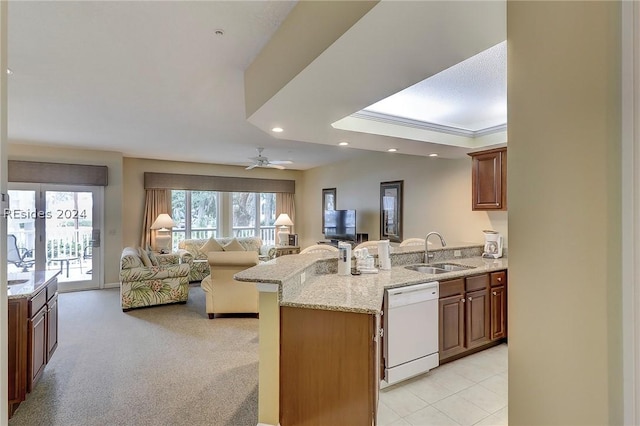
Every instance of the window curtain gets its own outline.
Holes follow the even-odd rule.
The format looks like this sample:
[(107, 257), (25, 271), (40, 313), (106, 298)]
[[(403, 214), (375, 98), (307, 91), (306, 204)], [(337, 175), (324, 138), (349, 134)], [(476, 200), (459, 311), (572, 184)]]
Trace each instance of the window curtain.
[(142, 226), (141, 247), (145, 249), (148, 247), (155, 247), (155, 233), (150, 229), (153, 223), (159, 214), (166, 213), (171, 215), (171, 200), (170, 191), (165, 189), (147, 189), (145, 197), (145, 207)]
[(291, 230), (291, 233), (295, 233), (295, 226), (296, 222), (295, 213), (295, 208), (294, 193), (276, 193), (276, 218), (282, 213), (287, 213), (294, 225)]

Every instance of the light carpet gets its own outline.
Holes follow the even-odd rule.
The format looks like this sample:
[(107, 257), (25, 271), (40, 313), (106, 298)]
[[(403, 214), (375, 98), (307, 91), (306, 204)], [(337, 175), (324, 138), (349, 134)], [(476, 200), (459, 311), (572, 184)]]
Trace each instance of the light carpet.
[(190, 287), (189, 301), (184, 305), (167, 305), (121, 312), (118, 289), (99, 290), (59, 294), (59, 346), (34, 390), (20, 406), (9, 425), (176, 425), (255, 426), (257, 421), (258, 351), (258, 320), (254, 318), (226, 318), (206, 319), (203, 290), (198, 285)]

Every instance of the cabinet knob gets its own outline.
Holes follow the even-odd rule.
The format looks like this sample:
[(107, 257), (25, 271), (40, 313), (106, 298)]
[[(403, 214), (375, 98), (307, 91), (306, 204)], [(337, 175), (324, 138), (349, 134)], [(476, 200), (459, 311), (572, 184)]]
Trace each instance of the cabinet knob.
[(492, 294), (495, 296), (497, 295), (497, 292), (494, 291)]
[(502, 280), (501, 276), (500, 278), (499, 276), (497, 279), (498, 282), (501, 282)]
[(466, 300), (467, 299), (463, 298), (462, 297), (461, 302), (465, 303), (463, 302), (466, 302)]
[(472, 297), (469, 297), (468, 300), (471, 301), (472, 301)]

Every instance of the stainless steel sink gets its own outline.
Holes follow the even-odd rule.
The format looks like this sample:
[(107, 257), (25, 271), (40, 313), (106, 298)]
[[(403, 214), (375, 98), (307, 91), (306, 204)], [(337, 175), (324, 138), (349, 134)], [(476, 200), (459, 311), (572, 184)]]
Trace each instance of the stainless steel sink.
[(30, 280), (28, 279), (12, 279), (14, 280), (9, 280), (7, 281), (7, 285), (12, 285), (25, 283), (26, 282)]
[(447, 271), (447, 272), (456, 271), (461, 271), (470, 269), (474, 269), (474, 267), (456, 264), (450, 263), (438, 263), (436, 264), (432, 264), (433, 267), (443, 269)]
[(424, 264), (418, 264), (416, 265), (411, 265), (405, 266), (406, 269), (413, 270), (419, 272), (431, 274), (439, 274), (449, 272), (447, 270)]
[(474, 269), (474, 267), (456, 264), (448, 263), (437, 263), (435, 264), (418, 264), (405, 266), (406, 269), (413, 270), (419, 272), (431, 274), (439, 274), (456, 271), (461, 271), (470, 269)]

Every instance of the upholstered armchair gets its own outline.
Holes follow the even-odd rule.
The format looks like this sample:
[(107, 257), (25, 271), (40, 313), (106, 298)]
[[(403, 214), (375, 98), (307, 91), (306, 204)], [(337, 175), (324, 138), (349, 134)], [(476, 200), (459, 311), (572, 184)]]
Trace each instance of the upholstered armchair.
[(206, 309), (209, 319), (213, 319), (215, 314), (228, 313), (258, 313), (258, 292), (255, 283), (235, 281), (233, 277), (236, 273), (258, 264), (258, 251), (229, 251), (227, 252), (209, 252), (208, 259), (210, 274), (201, 281), (201, 287), (205, 293), (206, 301)]
[[(127, 247), (122, 251), (120, 269), (120, 283), (121, 305), (123, 312), (134, 308), (172, 303), (186, 303), (189, 291), (189, 284), (188, 280), (190, 268), (188, 264), (180, 263), (162, 263), (152, 254), (155, 263), (149, 258), (149, 254), (141, 249), (132, 247)], [(166, 256), (163, 261), (169, 262)]]

